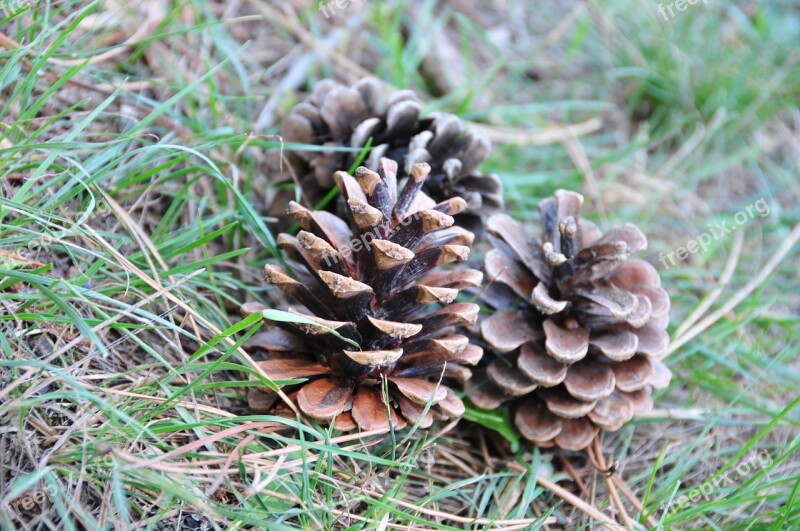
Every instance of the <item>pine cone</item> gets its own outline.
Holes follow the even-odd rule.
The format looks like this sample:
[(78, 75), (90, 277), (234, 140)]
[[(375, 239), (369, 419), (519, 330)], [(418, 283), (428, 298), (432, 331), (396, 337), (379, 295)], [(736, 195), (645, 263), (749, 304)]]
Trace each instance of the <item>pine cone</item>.
[(579, 217), (583, 196), (562, 190), (540, 204), (542, 234), (539, 242), (528, 237), (522, 224), (501, 213), (491, 217), (486, 224), (496, 246), (485, 255), (486, 276), (506, 292), (489, 297), (502, 308), (480, 324), (484, 341), (497, 353), (484, 371), (488, 381), (469, 395), (474, 403), (483, 409), (493, 409), (507, 401), (515, 401), (515, 424), (524, 437), (543, 447), (556, 445), (570, 451), (585, 448), (600, 429), (613, 431), (652, 408), (651, 389), (668, 386), (672, 372), (658, 359), (665, 354), (668, 344), (667, 326), (670, 301), (655, 268), (643, 260), (629, 260), (630, 254), (646, 248), (646, 237), (631, 223), (612, 229), (603, 236), (594, 224)]
[[(464, 411), (463, 403), (447, 385), (438, 383), (442, 375), (464, 382), (472, 373), (464, 366), (477, 364), (482, 355), (482, 348), (468, 343), (467, 337), (453, 333), (455, 328), (475, 323), (479, 309), (476, 304), (454, 302), (460, 288), (480, 286), (483, 273), (470, 269), (434, 270), (440, 265), (467, 260), (474, 234), (454, 225), (452, 216), (467, 208), (464, 199), (453, 198), (438, 204), (420, 190), (430, 170), (426, 163), (413, 166), (408, 179), (398, 187), (396, 163), (383, 158), (378, 173), (361, 166), (355, 178), (340, 170), (333, 177), (350, 210), (346, 220), (324, 211), (312, 212), (296, 203), (289, 205), (289, 214), (303, 229), (296, 237), (281, 233), (277, 241), (290, 259), (295, 278), (276, 265), (266, 265), (265, 278), (304, 306), (306, 311), (288, 310), (308, 319), (308, 324), (278, 323), (279, 327), (261, 334), (252, 342), (275, 357), (259, 364), (272, 379), (308, 378), (295, 395), (301, 411), (322, 423), (334, 420), (337, 429), (376, 429), (418, 422), (427, 404), (432, 404), (419, 425), (426, 428), (435, 419), (458, 418)], [(262, 389), (249, 395), (254, 408), (268, 406)], [(384, 385), (388, 392), (388, 406), (384, 399)]]
[[(398, 91), (391, 95), (386, 105), (381, 104), (383, 93), (379, 80), (365, 77), (350, 88), (327, 79), (317, 82), (308, 100), (298, 104), (282, 124), (280, 134), (285, 142), (308, 144), (334, 148), (363, 148), (372, 137), (372, 148), (363, 165), (377, 171), (379, 159), (386, 157), (398, 163), (400, 177), (407, 176), (416, 163), (427, 163), (433, 169), (422, 190), (437, 202), (456, 197), (467, 200), (466, 216), (488, 214), (502, 207), (502, 185), (498, 176), (480, 174), (476, 167), (491, 153), (490, 141), (482, 135), (465, 131), (464, 124), (453, 114), (438, 114), (425, 119), (420, 118), (421, 103), (411, 90)], [(283, 165), (280, 150), (273, 150), (268, 155), (268, 170), (271, 181), (277, 185), (294, 182), (299, 183), (307, 203), (315, 205), (334, 187), (331, 177), (334, 171), (352, 166), (359, 153), (344, 151), (283, 151)], [(294, 190), (283, 190), (276, 195), (269, 213), (275, 216), (283, 215), (286, 205), (294, 196)]]

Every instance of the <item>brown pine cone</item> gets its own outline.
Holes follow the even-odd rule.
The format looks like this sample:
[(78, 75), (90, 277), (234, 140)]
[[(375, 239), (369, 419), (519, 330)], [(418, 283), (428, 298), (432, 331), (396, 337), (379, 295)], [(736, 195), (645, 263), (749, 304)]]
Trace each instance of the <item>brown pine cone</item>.
[[(423, 191), (438, 202), (461, 196), (467, 203), (466, 213), (459, 217), (487, 215), (503, 207), (502, 186), (498, 176), (481, 174), (476, 168), (491, 152), (491, 143), (484, 135), (465, 131), (464, 124), (453, 114), (438, 114), (424, 119), (420, 117), (421, 104), (413, 91), (405, 90), (396, 92), (383, 104), (383, 92), (380, 82), (373, 78), (364, 78), (350, 88), (327, 79), (316, 83), (309, 99), (297, 105), (282, 123), (280, 134), (285, 142), (306, 144), (336, 149), (340, 151), (283, 151), (283, 162), (279, 149), (268, 152), (267, 169), (272, 184), (298, 183), (308, 204), (316, 205), (335, 186), (331, 178), (335, 170), (350, 168), (371, 137), (373, 146), (363, 165), (376, 171), (380, 159), (386, 157), (398, 163), (400, 178), (407, 176), (416, 163), (427, 163), (431, 168), (431, 174), (423, 185)], [(269, 212), (273, 216), (282, 216), (288, 203), (294, 196), (294, 190), (286, 189), (276, 194)], [(341, 148), (356, 148), (349, 152)]]
[(485, 255), (487, 280), (499, 283), (506, 292), (489, 297), (501, 308), (480, 325), (483, 338), (496, 354), (485, 368), (486, 382), (468, 396), (477, 406), (490, 410), (513, 400), (515, 424), (524, 437), (543, 447), (556, 445), (568, 450), (585, 449), (600, 429), (613, 431), (652, 408), (651, 390), (668, 385), (672, 373), (660, 360), (668, 348), (667, 324), (670, 301), (655, 268), (645, 261), (628, 259), (631, 254), (646, 248), (646, 237), (631, 223), (611, 229), (604, 236), (593, 223), (580, 218), (582, 195), (562, 190), (540, 204), (542, 231), (539, 240), (528, 236), (522, 224), (501, 213), (491, 217), (486, 225), (496, 247)]
[[(334, 421), (337, 429), (401, 427), (408, 421), (428, 428), (434, 419), (458, 418), (464, 411), (463, 403), (445, 383), (439, 383), (442, 376), (464, 381), (472, 374), (464, 365), (475, 365), (482, 356), (482, 348), (469, 344), (466, 336), (455, 334), (454, 328), (475, 323), (479, 309), (476, 304), (454, 302), (460, 289), (481, 285), (482, 272), (463, 268), (436, 270), (438, 266), (467, 260), (474, 234), (454, 225), (452, 216), (467, 208), (464, 199), (454, 198), (438, 203), (420, 191), (430, 170), (427, 164), (415, 164), (403, 187), (398, 187), (396, 163), (383, 158), (378, 173), (361, 166), (355, 178), (340, 170), (333, 177), (350, 210), (345, 220), (325, 211), (312, 212), (296, 203), (289, 204), (289, 215), (303, 228), (296, 237), (281, 233), (277, 241), (290, 260), (293, 276), (274, 264), (265, 266), (265, 278), (306, 308), (288, 310), (309, 320), (307, 324), (283, 323), (255, 337), (250, 346), (266, 350), (273, 358), (259, 363), (268, 376), (277, 380), (308, 378), (307, 382), (295, 387), (297, 403), (302, 412), (321, 422)], [(270, 407), (267, 388), (250, 392), (251, 406), (260, 410)]]

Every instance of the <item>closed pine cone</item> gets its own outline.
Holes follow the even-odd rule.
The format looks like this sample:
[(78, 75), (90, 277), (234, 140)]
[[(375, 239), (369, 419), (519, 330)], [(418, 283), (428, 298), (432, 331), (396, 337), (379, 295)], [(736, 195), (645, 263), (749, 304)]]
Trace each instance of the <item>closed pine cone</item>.
[[(371, 137), (373, 147), (363, 165), (375, 171), (381, 158), (388, 158), (398, 163), (400, 177), (408, 176), (415, 163), (427, 163), (431, 168), (431, 174), (423, 186), (423, 191), (438, 202), (455, 197), (464, 198), (468, 206), (460, 218), (487, 215), (503, 206), (501, 180), (496, 175), (483, 175), (476, 168), (489, 154), (492, 145), (483, 135), (466, 131), (462, 122), (453, 114), (438, 114), (424, 119), (420, 117), (421, 104), (412, 90), (395, 91), (383, 105), (383, 91), (379, 81), (373, 78), (365, 78), (350, 87), (326, 79), (316, 83), (309, 99), (297, 105), (282, 123), (280, 134), (285, 142), (307, 144), (330, 148), (356, 148), (352, 151), (284, 151), (282, 162), (280, 149), (268, 152), (267, 171), (273, 184), (299, 183), (307, 204), (315, 205), (335, 186), (331, 177), (336, 170), (350, 167)], [(281, 217), (288, 203), (294, 196), (294, 190), (283, 190), (276, 193), (269, 214)]]
[[(465, 366), (477, 364), (483, 351), (455, 332), (455, 328), (475, 323), (479, 309), (475, 304), (454, 302), (460, 288), (480, 286), (482, 272), (457, 266), (444, 271), (437, 266), (466, 261), (474, 234), (454, 225), (452, 216), (467, 208), (463, 199), (455, 198), (438, 203), (420, 191), (430, 170), (426, 164), (414, 165), (406, 182), (398, 184), (396, 163), (383, 158), (377, 173), (364, 167), (358, 169), (355, 178), (340, 170), (333, 177), (349, 208), (346, 220), (324, 211), (312, 212), (294, 202), (289, 205), (289, 215), (303, 228), (296, 237), (281, 233), (278, 242), (290, 260), (294, 277), (276, 265), (265, 266), (265, 278), (306, 308), (288, 310), (309, 320), (308, 324), (282, 323), (254, 337), (249, 346), (266, 350), (273, 358), (259, 364), (273, 380), (308, 378), (307, 382), (295, 387), (297, 403), (302, 412), (323, 423), (335, 420), (336, 429), (386, 429), (390, 424), (399, 429), (408, 421), (428, 428), (434, 419), (458, 418), (464, 411), (463, 403), (440, 377), (465, 381), (472, 374)], [(251, 406), (259, 410), (270, 410), (269, 389), (259, 388), (250, 391)], [(245, 314), (258, 308), (244, 307)]]
[(629, 258), (631, 254), (646, 248), (646, 237), (631, 223), (611, 229), (604, 236), (593, 223), (579, 218), (583, 197), (576, 193), (561, 190), (540, 204), (542, 231), (539, 240), (528, 236), (522, 224), (501, 213), (489, 218), (486, 230), (494, 236), (495, 248), (486, 254), (485, 267), (488, 279), (500, 284), (506, 295), (492, 298), (502, 307), (480, 325), (483, 338), (496, 354), (485, 369), (486, 382), (468, 395), (475, 404), (487, 410), (513, 400), (515, 425), (524, 437), (543, 447), (556, 445), (568, 450), (580, 450), (590, 444), (599, 429), (613, 431), (652, 408), (651, 389), (667, 386), (672, 374), (660, 360), (668, 348), (667, 324), (670, 301), (655, 268), (645, 261)]

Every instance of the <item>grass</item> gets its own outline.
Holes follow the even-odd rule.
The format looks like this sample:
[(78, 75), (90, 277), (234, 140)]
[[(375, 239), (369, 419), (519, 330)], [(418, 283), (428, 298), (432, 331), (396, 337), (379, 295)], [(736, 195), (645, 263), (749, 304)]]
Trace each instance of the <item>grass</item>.
[[(634, 527), (790, 529), (800, 525), (799, 435), (800, 329), (797, 235), (800, 218), (800, 119), (799, 12), (793, 2), (702, 2), (666, 22), (651, 1), (585, 2), (573, 8), (494, 2), (480, 8), (461, 2), (358, 2), (327, 21), (311, 2), (290, 9), (262, 1), (113, 2), (34, 2), (0, 20), (0, 501), (0, 527), (11, 529), (203, 528), (336, 529), (523, 529), (592, 527), (599, 517), (624, 522), (612, 495), (617, 492)], [(259, 317), (240, 319), (238, 304), (249, 299), (271, 305), (272, 295), (260, 279), (260, 267), (277, 256), (264, 212), (270, 194), (262, 169), (264, 150), (275, 146), (278, 120), (314, 80), (329, 76), (352, 81), (366, 72), (421, 93), (428, 111), (447, 110), (506, 134), (484, 167), (503, 176), (512, 215), (534, 221), (537, 201), (561, 187), (585, 192), (589, 216), (606, 228), (623, 221), (637, 222), (649, 237), (648, 260), (672, 251), (763, 198), (771, 208), (661, 275), (673, 301), (671, 334), (678, 347), (667, 360), (676, 377), (657, 398), (655, 413), (603, 438), (601, 455), (619, 469), (609, 481), (585, 456), (511, 446), (500, 436), (466, 421), (413, 433), (340, 435), (306, 420), (249, 414), (242, 399), (251, 377), (270, 383), (253, 369), (241, 344), (259, 329)], [(603, 125), (577, 137), (546, 138), (554, 124), (579, 124), (598, 118)], [(276, 117), (259, 120), (269, 101)], [(644, 507), (629, 503), (626, 488)]]

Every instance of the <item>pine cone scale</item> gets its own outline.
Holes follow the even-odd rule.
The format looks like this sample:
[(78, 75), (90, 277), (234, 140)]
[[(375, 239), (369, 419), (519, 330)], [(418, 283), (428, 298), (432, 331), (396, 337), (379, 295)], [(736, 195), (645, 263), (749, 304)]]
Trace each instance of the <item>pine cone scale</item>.
[(593, 360), (584, 360), (569, 366), (564, 382), (564, 386), (569, 394), (581, 401), (588, 402), (601, 400), (611, 395), (617, 384), (615, 377), (615, 370), (608, 366)]
[(596, 425), (602, 429), (610, 431), (615, 431), (619, 429), (633, 418), (634, 414), (634, 407), (633, 402), (622, 393), (616, 392), (598, 402), (594, 409), (588, 415), (589, 419)]
[(543, 331), (530, 321), (524, 313), (504, 310), (500, 310), (481, 322), (481, 333), (488, 344), (496, 351), (500, 353), (505, 353), (516, 349), (526, 342), (541, 339), (543, 335)]
[(538, 399), (532, 397), (523, 401), (518, 408), (515, 415), (515, 423), (519, 428), (522, 435), (529, 440), (540, 443), (550, 441), (560, 434), (562, 427), (562, 419), (550, 412), (544, 404)]
[(258, 363), (261, 369), (273, 379), (278, 380), (288, 380), (298, 378), (305, 378), (325, 375), (331, 372), (331, 368), (322, 364), (316, 363), (301, 359), (288, 359), (281, 358), (263, 361)]
[(353, 402), (351, 414), (357, 426), (364, 430), (385, 430), (391, 428), (400, 429), (404, 426), (404, 422), (397, 416), (394, 409), (387, 406), (383, 399), (381, 392), (377, 388), (362, 386), (357, 393)]
[(429, 410), (423, 418), (424, 407), (415, 403), (403, 396), (399, 396), (398, 401), (401, 414), (410, 424), (415, 425), (418, 423), (421, 429), (428, 429), (433, 423), (434, 419), (433, 415)]
[(557, 361), (570, 364), (575, 363), (585, 357), (588, 352), (589, 344), (589, 330), (576, 325), (578, 324), (573, 322), (566, 326), (561, 326), (553, 320), (548, 319), (543, 322), (543, 329), (546, 337), (545, 346), (548, 353)]
[(337, 379), (325, 377), (312, 380), (301, 388), (297, 395), (297, 405), (304, 413), (317, 420), (328, 421), (343, 412), (346, 404), (353, 392), (353, 387), (344, 382)]
[(577, 418), (575, 419), (566, 419), (562, 421), (562, 428), (558, 435), (554, 439), (555, 443), (561, 448), (572, 451), (578, 451), (587, 447), (598, 433), (598, 428), (592, 423), (584, 418)]
[(569, 366), (559, 362), (547, 354), (542, 347), (538, 347), (532, 342), (528, 342), (523, 344), (520, 350), (520, 354), (517, 360), (517, 366), (522, 372), (532, 380), (544, 387), (552, 387), (561, 383), (565, 380)]
[(612, 366), (613, 371), (615, 375), (616, 385), (621, 391), (630, 392), (638, 391), (645, 387), (655, 374), (655, 368), (650, 360), (650, 358), (644, 355), (636, 355), (630, 359)]
[(624, 330), (614, 330), (603, 333), (592, 335), (590, 344), (598, 349), (604, 355), (611, 360), (620, 362), (631, 358), (637, 352), (639, 343), (638, 336), (632, 332)]

